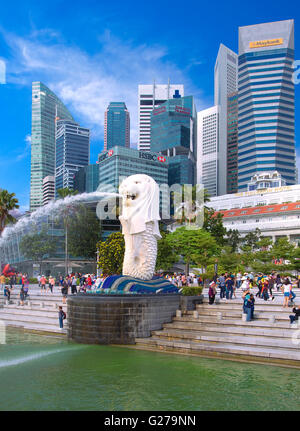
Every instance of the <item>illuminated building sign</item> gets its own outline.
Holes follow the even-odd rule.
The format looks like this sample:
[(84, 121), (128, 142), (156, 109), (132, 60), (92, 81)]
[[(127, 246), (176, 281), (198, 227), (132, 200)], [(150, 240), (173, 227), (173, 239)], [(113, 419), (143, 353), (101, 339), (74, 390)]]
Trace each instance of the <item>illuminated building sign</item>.
[(258, 41), (249, 42), (249, 48), (257, 48), (271, 46), (279, 45), (283, 44), (283, 38), (278, 38), (274, 39), (270, 39)]

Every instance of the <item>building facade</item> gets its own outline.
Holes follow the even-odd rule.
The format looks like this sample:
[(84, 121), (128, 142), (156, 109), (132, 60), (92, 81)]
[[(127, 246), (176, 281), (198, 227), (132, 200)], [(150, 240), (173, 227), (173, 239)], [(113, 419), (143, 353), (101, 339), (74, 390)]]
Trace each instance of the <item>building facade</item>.
[(157, 84), (154, 82), (153, 84), (145, 85), (138, 85), (138, 98), (139, 134), (138, 149), (142, 151), (150, 151), (151, 143), (151, 113), (154, 108), (162, 104), (167, 100), (173, 98), (179, 98), (184, 96), (184, 85), (164, 84)]
[(217, 196), (219, 193), (218, 187), (219, 179), (219, 165), (220, 161), (219, 154), (218, 138), (219, 134), (219, 106), (215, 106), (198, 112), (197, 117), (197, 133), (198, 137), (197, 142), (197, 183), (202, 184), (208, 192), (210, 196)]
[[(212, 208), (217, 212), (220, 212), (224, 215), (223, 222), (225, 229), (237, 229), (243, 236), (259, 227), (263, 236), (267, 236), (275, 240), (280, 237), (287, 236), (292, 241), (296, 243), (300, 241), (300, 185), (287, 186), (281, 185), (280, 177), (273, 182), (274, 187), (265, 188), (266, 183), (270, 182), (270, 179), (263, 180), (263, 174), (259, 179), (255, 173), (257, 190), (236, 193), (213, 197), (206, 205)], [(275, 185), (279, 182), (279, 186)], [(253, 177), (253, 183), (255, 182)]]
[(43, 205), (43, 178), (55, 175), (55, 123), (56, 117), (63, 119), (73, 120), (72, 116), (65, 106), (53, 92), (41, 82), (32, 82), (32, 117), (31, 140), (31, 169), (30, 192), (30, 211), (33, 211)]
[(169, 177), (168, 182), (170, 186), (174, 184), (190, 184), (194, 185), (196, 181), (196, 157), (197, 123), (196, 110), (192, 96), (169, 99), (151, 112), (151, 151), (162, 154), (164, 156), (168, 157), (169, 171)]
[(223, 217), (223, 224), (226, 229), (234, 229), (238, 230), (242, 237), (258, 228), (260, 229), (262, 236), (269, 237), (275, 242), (278, 238), (287, 237), (291, 243), (292, 242), (296, 244), (300, 243), (300, 201), (291, 203), (270, 205), (266, 206), (247, 207), (245, 208), (222, 211)]
[(121, 102), (111, 102), (105, 112), (104, 125), (104, 151), (105, 151), (115, 146), (122, 146), (128, 148), (130, 147), (130, 115), (128, 111), (125, 103)]
[[(228, 100), (229, 96), (232, 98), (232, 94), (236, 93), (238, 89), (238, 55), (221, 43), (220, 45), (214, 69), (214, 105), (218, 107), (218, 155), (219, 159), (218, 168), (218, 175), (217, 194), (220, 195), (228, 193), (231, 193), (232, 185), (232, 163), (228, 164), (228, 157), (229, 145), (231, 145), (230, 134), (228, 137), (228, 133), (230, 128), (230, 121), (228, 117), (228, 102), (232, 104), (232, 100)], [(231, 157), (231, 162), (233, 158)]]
[(228, 95), (227, 102), (227, 193), (238, 193), (238, 94), (239, 93), (235, 92)]
[(248, 184), (248, 191), (259, 190), (264, 190), (269, 188), (280, 187), (286, 186), (286, 181), (282, 178), (280, 173), (276, 171), (272, 171), (270, 172), (263, 172), (259, 174), (255, 174), (251, 179), (251, 180)]
[(117, 190), (120, 182), (120, 178), (122, 178), (137, 174), (145, 174), (150, 176), (159, 184), (168, 184), (168, 158), (152, 152), (147, 152), (116, 146), (108, 151), (100, 154), (98, 159), (99, 173), (99, 183), (101, 186), (106, 185), (111, 185)]
[(43, 179), (43, 205), (47, 205), (50, 201), (55, 199), (55, 177), (53, 176), (48, 176)]
[(89, 164), (90, 142), (90, 133), (89, 129), (81, 127), (80, 125), (72, 121), (64, 120), (57, 120), (56, 125), (56, 159), (55, 184), (56, 196), (57, 194), (57, 190), (64, 188), (74, 189), (74, 177), (76, 172), (81, 168)]
[(74, 180), (74, 190), (76, 190), (80, 193), (90, 193), (96, 191), (99, 185), (99, 167), (97, 162), (96, 164), (92, 164), (85, 166), (81, 168), (75, 173)]
[(238, 185), (239, 191), (245, 191), (250, 178), (256, 173), (267, 171), (278, 171), (290, 186), (296, 183), (295, 166), (295, 141), (294, 118), (295, 105), (294, 94), (294, 84), (292, 80), (294, 53), (294, 20), (286, 20), (277, 22), (253, 25), (239, 28), (239, 73), (238, 94), (239, 98), (238, 109)]

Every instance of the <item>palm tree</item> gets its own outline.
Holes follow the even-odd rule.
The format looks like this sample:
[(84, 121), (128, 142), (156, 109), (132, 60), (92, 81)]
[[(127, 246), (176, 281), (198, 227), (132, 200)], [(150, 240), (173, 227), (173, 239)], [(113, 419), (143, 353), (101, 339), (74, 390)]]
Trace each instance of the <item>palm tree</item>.
[(16, 222), (16, 219), (9, 212), (13, 210), (19, 208), (18, 201), (15, 197), (15, 193), (10, 193), (6, 190), (1, 190), (0, 193), (0, 234), (1, 234), (7, 224)]
[[(63, 212), (64, 227), (65, 233), (65, 275), (68, 275), (69, 260), (68, 243), (68, 232), (69, 218), (71, 215), (73, 211), (72, 205), (66, 206)], [(57, 192), (59, 196), (59, 198), (63, 199), (69, 196), (72, 196), (78, 194), (78, 190), (72, 190), (68, 188), (62, 188), (57, 190)]]

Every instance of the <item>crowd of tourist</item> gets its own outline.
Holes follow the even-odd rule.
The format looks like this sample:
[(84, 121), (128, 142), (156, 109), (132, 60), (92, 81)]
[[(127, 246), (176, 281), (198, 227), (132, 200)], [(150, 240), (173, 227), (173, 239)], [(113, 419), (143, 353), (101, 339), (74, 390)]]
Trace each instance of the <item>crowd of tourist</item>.
[[(277, 273), (273, 272), (267, 275), (260, 273), (256, 274), (239, 272), (235, 273), (226, 272), (219, 275), (215, 274), (211, 280), (204, 280), (202, 276), (193, 274), (186, 275), (181, 273), (174, 273), (165, 275), (165, 278), (175, 285), (180, 289), (191, 286), (204, 287), (208, 285), (208, 292), (209, 304), (214, 304), (217, 294), (219, 293), (220, 300), (230, 300), (237, 298), (236, 293), (240, 290), (243, 300), (243, 311), (246, 316), (246, 320), (249, 321), (253, 319), (254, 313), (255, 298), (259, 298), (265, 301), (273, 301), (275, 298), (273, 294), (274, 290), (283, 292), (283, 307), (285, 308), (294, 304), (294, 300), (296, 296), (293, 290), (294, 286), (300, 288), (300, 275), (292, 281), (289, 277), (284, 277)], [(99, 289), (107, 276), (103, 274), (98, 276), (91, 274), (72, 273), (64, 277), (61, 275), (57, 277), (51, 276), (39, 275), (37, 279), (42, 295), (54, 294), (55, 286), (62, 295), (62, 303), (66, 304), (67, 296), (70, 294), (74, 295), (80, 292), (85, 292)], [(4, 296), (8, 301), (15, 286), (20, 285), (20, 305), (24, 305), (24, 302), (29, 295), (29, 279), (27, 274), (18, 274), (10, 276), (8, 280), (4, 275), (0, 275), (0, 285), (3, 290)], [(300, 315), (300, 308), (294, 307), (293, 310), (294, 315), (289, 316), (291, 323), (297, 321)], [(60, 327), (62, 328), (65, 315), (61, 307), (59, 310), (59, 319)]]

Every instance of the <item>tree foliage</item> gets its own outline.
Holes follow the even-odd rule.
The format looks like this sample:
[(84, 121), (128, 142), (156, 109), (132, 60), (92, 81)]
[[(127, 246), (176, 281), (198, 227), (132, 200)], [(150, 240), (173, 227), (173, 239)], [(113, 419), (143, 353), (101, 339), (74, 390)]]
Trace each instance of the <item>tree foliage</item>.
[(103, 273), (108, 275), (121, 274), (125, 250), (125, 243), (123, 235), (119, 232), (109, 235), (106, 241), (98, 241), (97, 247), (99, 254), (98, 263), (98, 267), (101, 268)]
[(185, 227), (181, 227), (167, 236), (167, 240), (173, 249), (182, 256), (186, 264), (186, 273), (188, 273), (189, 264), (192, 262), (205, 267), (210, 261), (211, 257), (218, 253), (219, 249), (215, 240), (210, 233), (202, 229), (189, 229)]
[(174, 264), (178, 261), (178, 256), (173, 248), (167, 239), (167, 237), (171, 234), (169, 233), (164, 231), (160, 231), (162, 237), (157, 243), (157, 253), (156, 270), (160, 270), (167, 271), (171, 269)]
[(92, 259), (96, 259), (97, 243), (101, 238), (101, 222), (97, 217), (94, 210), (87, 208), (83, 205), (79, 205), (68, 223), (68, 247), (70, 254), (76, 257), (80, 257)]
[(21, 252), (25, 258), (34, 261), (38, 262), (40, 265), (40, 272), (42, 272), (42, 262), (47, 258), (53, 256), (56, 250), (57, 246), (57, 240), (49, 235), (45, 227), (39, 232), (35, 231), (22, 237), (19, 246)]
[(223, 216), (220, 212), (215, 215), (215, 210), (212, 208), (206, 208), (205, 206), (204, 213), (204, 218), (203, 229), (211, 234), (215, 239), (220, 246), (224, 245), (225, 241), (226, 229), (223, 225)]
[(226, 235), (226, 242), (225, 240), (226, 245), (230, 247), (230, 251), (235, 253), (236, 252), (237, 252), (241, 239), (241, 236), (238, 230), (236, 229), (228, 229)]
[(16, 219), (9, 213), (13, 210), (19, 208), (18, 201), (15, 197), (15, 193), (10, 193), (6, 190), (1, 190), (0, 193), (0, 235), (3, 230), (7, 224), (16, 222)]

